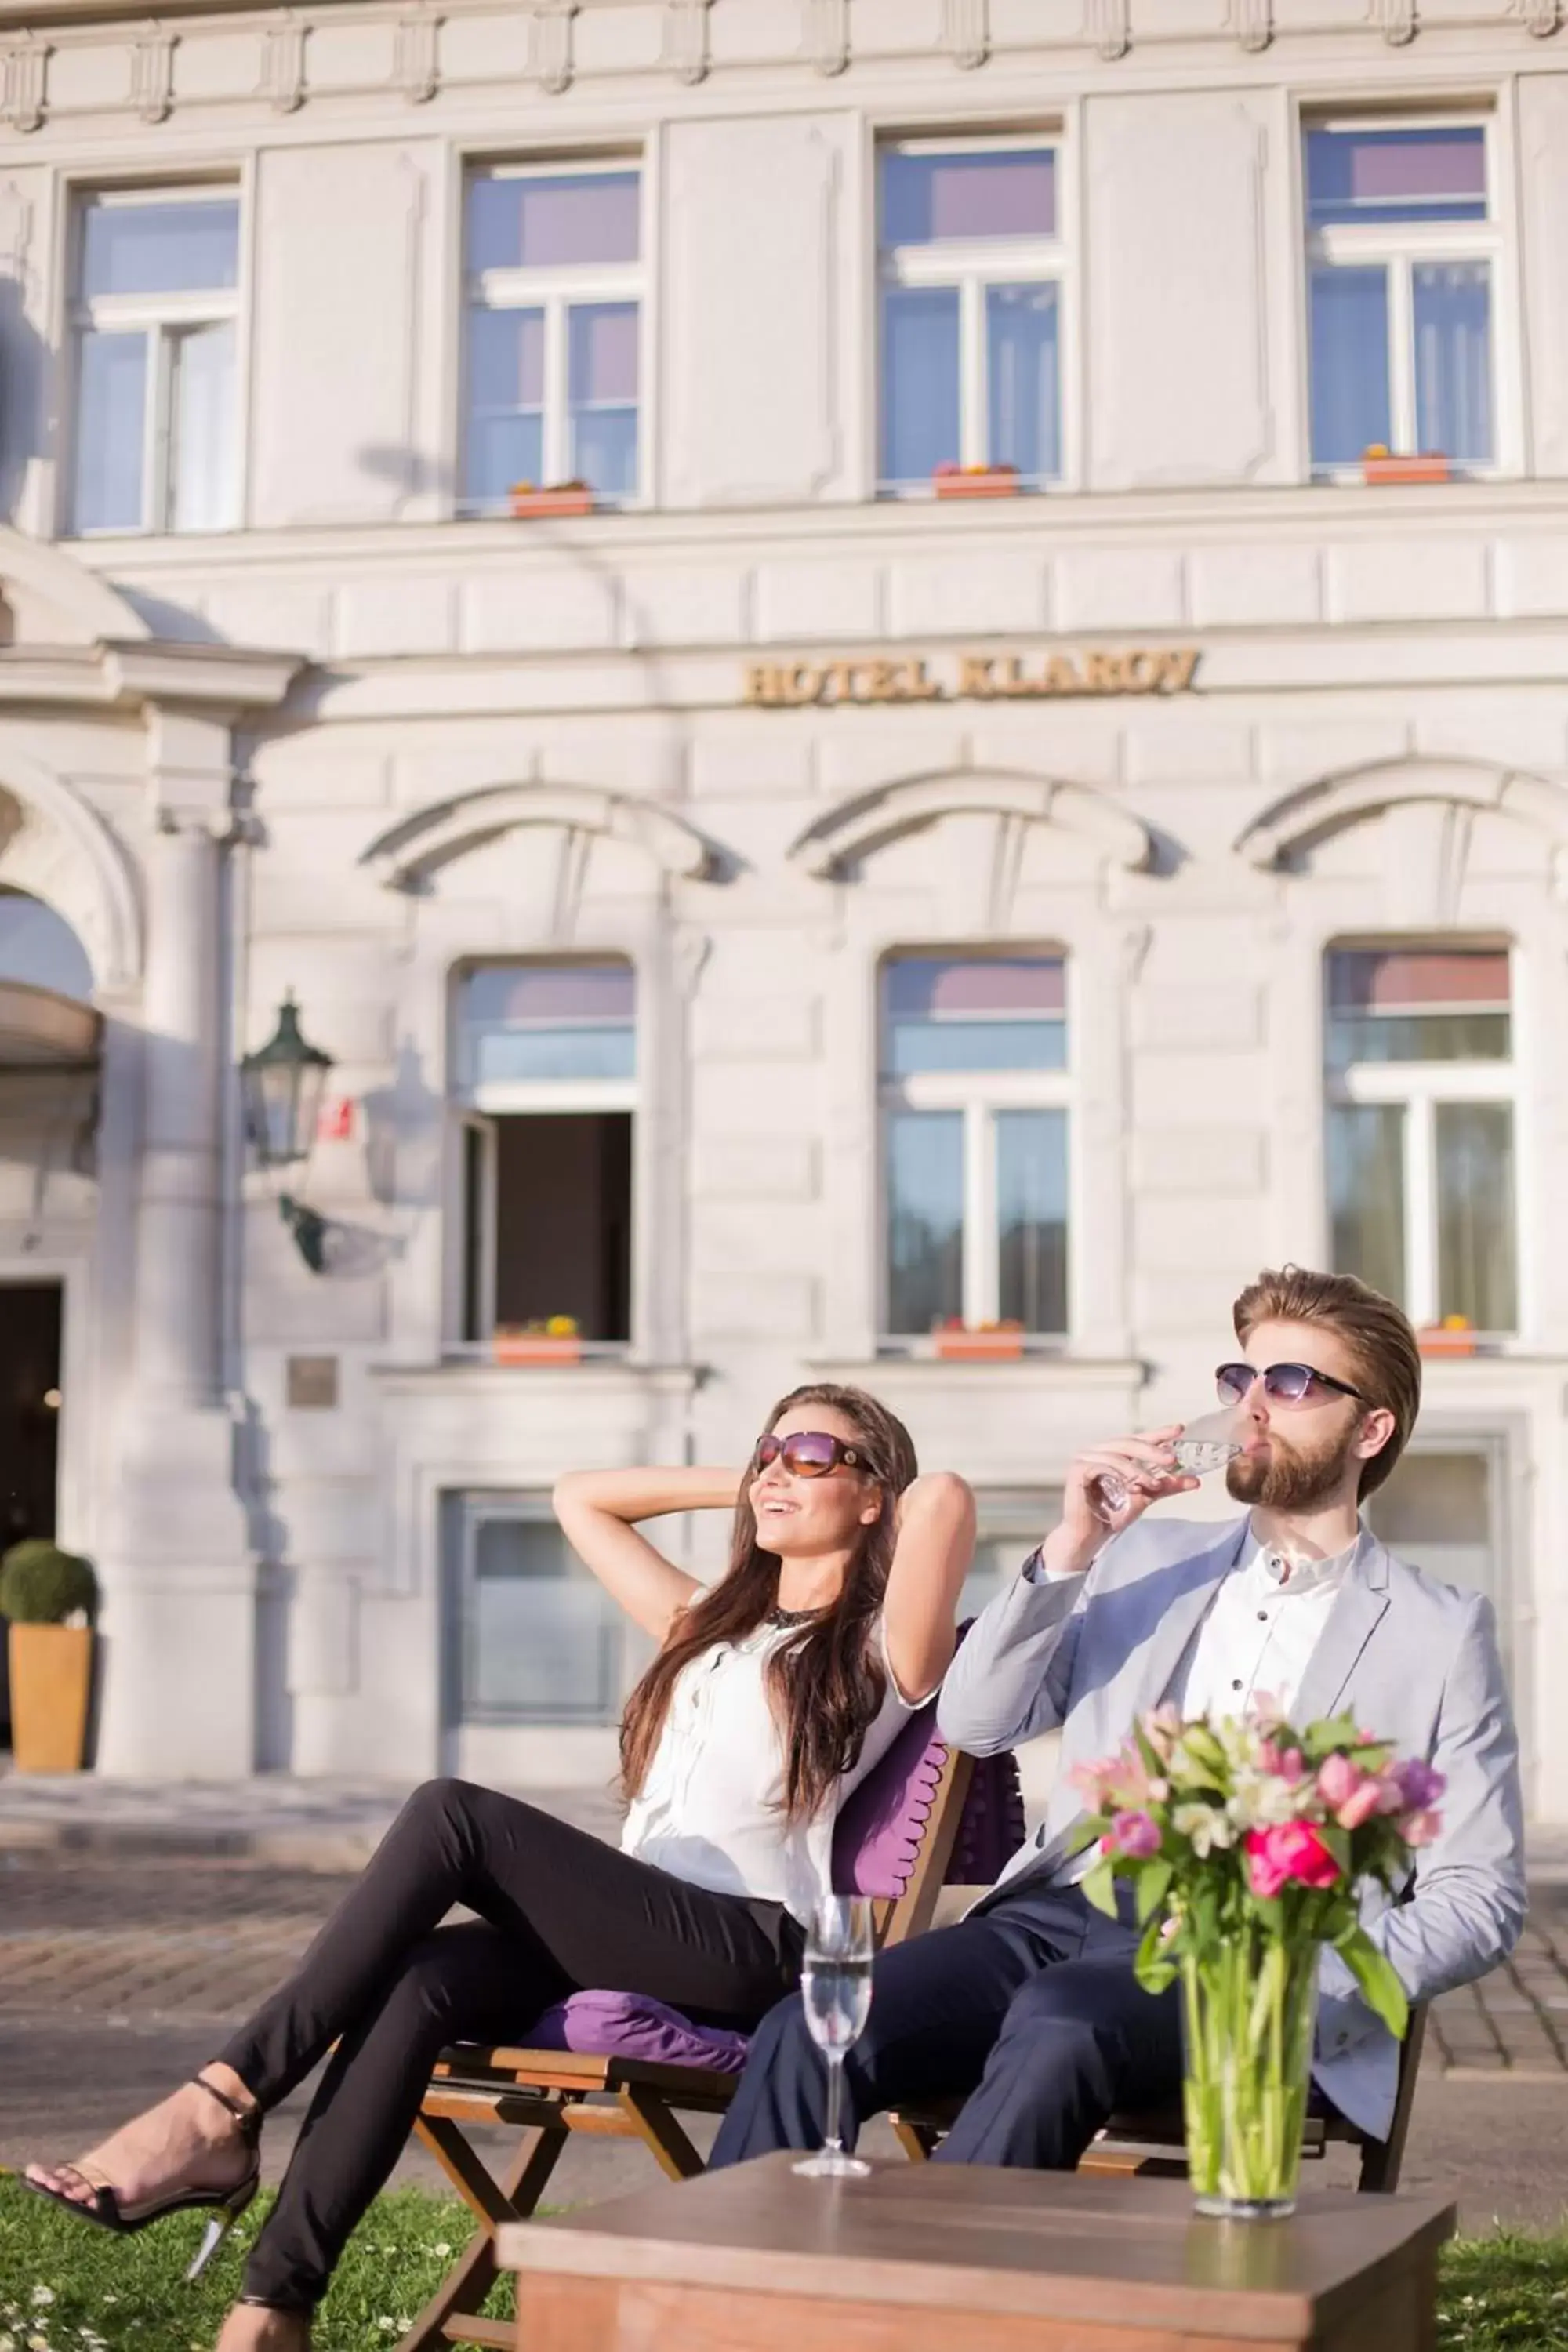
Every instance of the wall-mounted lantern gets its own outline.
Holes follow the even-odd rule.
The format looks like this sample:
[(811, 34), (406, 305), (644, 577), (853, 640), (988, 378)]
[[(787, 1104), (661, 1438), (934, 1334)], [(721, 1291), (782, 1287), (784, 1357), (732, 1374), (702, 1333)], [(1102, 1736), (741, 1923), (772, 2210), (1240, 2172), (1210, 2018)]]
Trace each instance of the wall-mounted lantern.
[[(262, 1168), (279, 1171), (307, 1162), (315, 1139), (328, 1076), (333, 1066), (332, 1057), (309, 1043), (300, 1031), (297, 1002), (289, 991), (280, 1005), (275, 1032), (266, 1044), (241, 1060), (246, 1129)], [(322, 1272), (328, 1221), (286, 1192), (279, 1198), (279, 1214), (289, 1229), (301, 1256), (312, 1272)]]

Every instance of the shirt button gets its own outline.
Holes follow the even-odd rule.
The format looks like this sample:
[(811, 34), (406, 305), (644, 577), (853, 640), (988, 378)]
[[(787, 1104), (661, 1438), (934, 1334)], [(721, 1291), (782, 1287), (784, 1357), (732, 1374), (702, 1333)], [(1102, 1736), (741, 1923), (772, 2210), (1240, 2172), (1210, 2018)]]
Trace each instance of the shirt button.
[(1258, 1622), (1268, 1622), (1268, 1612), (1264, 1609), (1259, 1609), (1257, 1613)]
[(1239, 1692), (1243, 1689), (1243, 1684), (1240, 1678), (1233, 1679), (1232, 1686), (1233, 1691)]

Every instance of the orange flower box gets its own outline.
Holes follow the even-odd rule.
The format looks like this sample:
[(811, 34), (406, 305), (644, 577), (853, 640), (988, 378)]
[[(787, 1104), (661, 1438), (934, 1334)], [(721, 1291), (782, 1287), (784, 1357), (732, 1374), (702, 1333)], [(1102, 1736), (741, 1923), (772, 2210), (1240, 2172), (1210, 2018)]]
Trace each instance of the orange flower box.
[(1446, 483), (1451, 479), (1450, 459), (1441, 453), (1402, 455), (1369, 451), (1363, 457), (1363, 482), (1371, 486), (1407, 483)]
[(1016, 495), (1018, 490), (1017, 468), (1010, 466), (989, 467), (937, 469), (931, 477), (937, 499), (994, 498)]
[(509, 494), (509, 511), (513, 519), (583, 516), (594, 511), (595, 502), (594, 491), (584, 484), (566, 484), (540, 488), (526, 485), (514, 486)]
[(1416, 1335), (1420, 1352), (1424, 1355), (1472, 1356), (1477, 1352), (1478, 1335), (1473, 1328), (1462, 1318), (1452, 1318), (1439, 1324), (1420, 1328)]
[(557, 1335), (515, 1327), (498, 1327), (492, 1336), (492, 1359), (499, 1366), (575, 1364), (582, 1360), (583, 1343), (579, 1334)]
[(933, 1334), (935, 1355), (941, 1360), (961, 1361), (1017, 1360), (1024, 1352), (1024, 1336), (1021, 1325), (1001, 1325), (977, 1328), (954, 1327), (938, 1328)]

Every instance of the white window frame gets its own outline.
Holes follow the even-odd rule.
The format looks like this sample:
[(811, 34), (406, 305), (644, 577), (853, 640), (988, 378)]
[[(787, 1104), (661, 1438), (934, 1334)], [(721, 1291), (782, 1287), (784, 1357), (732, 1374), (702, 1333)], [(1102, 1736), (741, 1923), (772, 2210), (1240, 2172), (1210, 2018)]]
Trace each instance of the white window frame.
[[(498, 1117), (627, 1112), (636, 1119), (639, 1109), (638, 1078), (489, 1081), (465, 1087), (455, 1079), (448, 1094), (457, 1144), (447, 1197), (456, 1204), (452, 1225), (458, 1241), (452, 1256), (447, 1352), (489, 1354), (495, 1328)], [(480, 1138), (479, 1191), (483, 1225), (479, 1250), (479, 1337), (463, 1338), (465, 1275), (470, 1244), (467, 1225), (467, 1137), (472, 1132)], [(622, 1358), (634, 1344), (630, 1336), (626, 1340), (583, 1341), (584, 1353)], [(640, 1048), (642, 1033), (634, 1009), (633, 1035)], [(509, 959), (484, 959), (469, 970)], [(635, 1316), (637, 1292), (634, 1281), (631, 1307)], [(454, 988), (460, 987), (465, 973), (455, 976)]]
[[(463, 173), (461, 207), (463, 254), (463, 354), (459, 371), (459, 483), (467, 483), (471, 415), (468, 383), (467, 320), (474, 309), (542, 311), (544, 336), (542, 433), (541, 488), (566, 480), (572, 475), (569, 311), (575, 306), (601, 302), (631, 302), (637, 305), (638, 357), (635, 488), (624, 498), (595, 492), (596, 501), (623, 510), (648, 504), (647, 429), (650, 359), (647, 253), (648, 238), (649, 175), (641, 154), (608, 154), (569, 161), (518, 163), (473, 157)], [(469, 271), (466, 248), (468, 187), (476, 181), (602, 177), (607, 173), (634, 174), (638, 181), (639, 257), (631, 262)], [(500, 511), (498, 502), (472, 495), (462, 488), (458, 500), (458, 513), (480, 514)]]
[[(1068, 1066), (1055, 1071), (932, 1072), (881, 1078), (879, 1088), (880, 1345), (904, 1350), (925, 1335), (890, 1331), (890, 1200), (888, 1122), (897, 1112), (960, 1112), (963, 1118), (963, 1319), (968, 1327), (995, 1322), (1000, 1317), (1000, 1236), (997, 1209), (995, 1115), (1000, 1111), (1060, 1109), (1067, 1115), (1068, 1166), (1068, 1327), (1058, 1331), (1026, 1332), (1026, 1338), (1058, 1342), (1069, 1337), (1075, 1287), (1073, 1275), (1076, 1135), (1071, 1012), (1064, 957), (1064, 1020), (1067, 1024)], [(908, 950), (906, 955), (956, 961), (971, 960), (959, 949)], [(879, 970), (879, 1048), (884, 1014), (880, 995), (881, 977), (897, 955), (886, 958)], [(1008, 950), (1015, 956), (1055, 951), (1017, 945)]]
[[(1514, 1118), (1515, 1190), (1511, 1205), (1516, 1293), (1522, 1315), (1522, 1277), (1519, 1211), (1520, 1112), (1519, 1072), (1513, 1051), (1517, 1000), (1510, 958), (1510, 1052), (1508, 1059), (1352, 1063), (1329, 1076), (1325, 1096), (1330, 1106), (1394, 1106), (1405, 1108), (1403, 1167), (1405, 1311), (1416, 1328), (1436, 1325), (1442, 1314), (1439, 1294), (1439, 1230), (1436, 1116), (1439, 1107), (1504, 1103), (1512, 1108)], [(1486, 1336), (1514, 1338), (1512, 1331)], [(1357, 951), (1332, 948), (1327, 953)]]
[[(527, 1488), (473, 1487), (452, 1490), (446, 1637), (448, 1646), (443, 1710), (449, 1733), (476, 1729), (538, 1729), (554, 1727), (600, 1730), (614, 1727), (642, 1666), (631, 1622), (605, 1595), (603, 1625), (615, 1663), (603, 1714), (554, 1714), (531, 1708), (464, 1710), (471, 1632), (470, 1601), (478, 1583), (476, 1562), (479, 1529), (486, 1521), (500, 1520), (548, 1527), (560, 1533), (547, 1491)], [(559, 1538), (569, 1566), (559, 1585), (565, 1590), (574, 1575), (595, 1581), (563, 1534)]]
[[(1030, 489), (1060, 489), (1070, 482), (1069, 429), (1072, 248), (1067, 227), (1069, 202), (1067, 142), (1060, 129), (1032, 133), (882, 139), (876, 145), (875, 168), (878, 252), (876, 464), (879, 495), (889, 497), (933, 496), (931, 485), (895, 479), (883, 474), (887, 353), (883, 330), (885, 292), (900, 289), (956, 288), (959, 294), (960, 435), (957, 462), (966, 467), (988, 464), (989, 378), (985, 310), (987, 289), (995, 285), (1055, 284), (1058, 301), (1058, 396), (1060, 423), (1058, 472), (1048, 477), (1026, 478)], [(881, 174), (883, 159), (889, 154), (934, 155), (1045, 151), (1053, 153), (1057, 226), (1055, 236), (953, 240), (912, 246), (886, 246), (881, 241)]]
[[(1314, 480), (1342, 483), (1362, 481), (1360, 464), (1320, 463), (1311, 449), (1312, 348), (1310, 277), (1314, 267), (1384, 267), (1388, 283), (1390, 452), (1401, 456), (1419, 454), (1414, 344), (1414, 268), (1423, 263), (1484, 259), (1489, 263), (1490, 327), (1489, 357), (1493, 422), (1493, 457), (1488, 465), (1456, 461), (1456, 470), (1466, 479), (1494, 479), (1511, 470), (1505, 454), (1510, 436), (1503, 366), (1505, 303), (1511, 317), (1511, 285), (1506, 274), (1508, 246), (1502, 212), (1497, 116), (1490, 110), (1424, 110), (1417, 115), (1309, 114), (1300, 122), (1301, 187), (1307, 280), (1304, 289), (1308, 378), (1304, 415), (1310, 468)], [(1315, 229), (1310, 224), (1305, 141), (1314, 131), (1416, 130), (1479, 129), (1482, 130), (1487, 215), (1483, 221), (1340, 224)]]
[[(236, 329), (229, 512), (221, 525), (180, 530), (181, 537), (210, 536), (212, 530), (239, 528), (243, 500), (245, 350), (242, 328), (247, 225), (244, 190), (237, 181), (154, 183), (107, 189), (84, 184), (73, 191), (68, 320), (70, 333), (72, 395), (68, 507), (73, 537), (174, 534), (173, 444), (174, 344), (180, 334), (195, 328), (233, 322)], [(191, 292), (87, 297), (81, 287), (86, 215), (89, 209), (209, 203), (230, 200), (237, 212), (237, 286)], [(135, 525), (83, 526), (75, 513), (80, 429), (80, 359), (83, 335), (87, 332), (144, 332), (148, 337), (142, 469), (142, 512)]]

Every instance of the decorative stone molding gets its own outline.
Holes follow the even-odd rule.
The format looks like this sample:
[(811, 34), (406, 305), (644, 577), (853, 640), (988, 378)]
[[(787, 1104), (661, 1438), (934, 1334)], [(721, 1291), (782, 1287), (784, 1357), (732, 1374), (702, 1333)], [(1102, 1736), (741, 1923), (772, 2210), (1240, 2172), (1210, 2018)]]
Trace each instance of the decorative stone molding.
[(287, 113), (300, 109), (305, 95), (305, 51), (307, 26), (291, 16), (265, 28), (259, 92), (278, 113)]
[(426, 103), (436, 96), (440, 85), (438, 47), (441, 17), (422, 10), (401, 19), (396, 27), (395, 57), (395, 81), (411, 105)]
[(862, 858), (949, 815), (990, 814), (1004, 822), (1007, 841), (1016, 847), (1025, 824), (1052, 824), (1091, 840), (1110, 862), (1131, 871), (1147, 867), (1154, 853), (1152, 836), (1140, 820), (1096, 790), (1050, 778), (994, 770), (958, 774), (948, 772), (905, 779), (844, 802), (814, 823), (791, 846), (790, 860), (814, 879), (835, 880)]
[(809, 60), (816, 71), (827, 78), (845, 72), (849, 61), (847, 0), (805, 0), (805, 45)]
[(1249, 53), (1260, 53), (1268, 48), (1273, 37), (1273, 21), (1272, 0), (1231, 0), (1231, 27), (1241, 48)]
[(662, 29), (661, 63), (682, 82), (692, 87), (703, 81), (709, 70), (709, 12), (712, 0), (666, 0)]
[(942, 40), (958, 68), (975, 70), (986, 62), (990, 52), (989, 0), (943, 0)]
[(28, 37), (6, 47), (0, 56), (0, 124), (22, 133), (37, 131), (44, 120), (47, 100), (47, 61), (51, 50), (46, 42)]
[(0, 758), (0, 789), (20, 811), (20, 824), (13, 820), (0, 851), (0, 870), (8, 883), (47, 899), (79, 933), (92, 966), (96, 989), (111, 993), (134, 986), (142, 972), (143, 934), (138, 894), (125, 856), (106, 824), (59, 776), (8, 745)]
[(155, 26), (133, 44), (131, 54), (131, 79), (132, 101), (140, 119), (151, 125), (165, 120), (173, 109), (173, 61), (176, 36)]
[(20, 281), (26, 279), (34, 226), (33, 205), (15, 181), (0, 182), (0, 273)]
[(521, 826), (553, 826), (580, 837), (585, 847), (596, 835), (631, 842), (643, 848), (664, 875), (700, 879), (710, 871), (712, 856), (710, 843), (683, 819), (658, 803), (594, 788), (566, 784), (506, 783), (477, 790), (426, 808), (376, 837), (360, 859), (388, 888), (420, 890), (443, 867)]
[(1560, 28), (1563, 16), (1562, 0), (1515, 0), (1516, 12), (1521, 17), (1528, 33), (1534, 37), (1544, 38), (1553, 36)]
[(1390, 46), (1404, 46), (1413, 41), (1417, 31), (1417, 0), (1370, 0), (1369, 13), (1373, 22)]
[(1114, 62), (1125, 55), (1131, 47), (1131, 0), (1086, 0), (1085, 32), (1101, 58), (1108, 62)]
[(578, 0), (534, 0), (530, 27), (530, 73), (548, 94), (560, 95), (570, 86), (574, 76), (573, 26)]
[(1531, 774), (1470, 761), (1405, 758), (1336, 773), (1289, 793), (1264, 811), (1237, 839), (1236, 852), (1257, 869), (1285, 868), (1332, 836), (1396, 808), (1425, 803), (1500, 814), (1529, 824), (1556, 844), (1568, 848), (1568, 790)]

